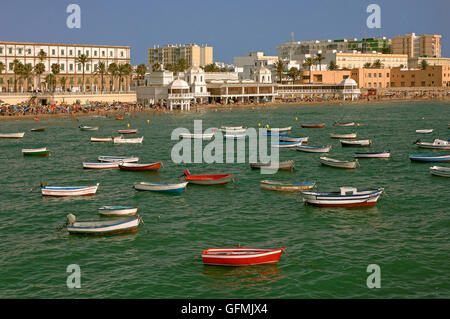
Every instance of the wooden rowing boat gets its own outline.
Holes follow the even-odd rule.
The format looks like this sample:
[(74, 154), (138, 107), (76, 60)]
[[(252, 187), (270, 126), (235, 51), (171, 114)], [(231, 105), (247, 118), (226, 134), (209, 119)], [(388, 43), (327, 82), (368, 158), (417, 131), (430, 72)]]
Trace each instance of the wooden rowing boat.
[(233, 181), (233, 175), (231, 174), (226, 174), (204, 175), (191, 175), (188, 169), (187, 171), (187, 168), (184, 172), (184, 176), (186, 181), (193, 184), (202, 185), (215, 185), (226, 184)]
[(82, 164), (84, 169), (108, 169), (117, 168), (119, 167), (119, 163), (117, 162), (83, 162)]
[(224, 139), (247, 139), (248, 137), (248, 135), (244, 134), (224, 134)]
[(62, 186), (64, 187), (56, 186), (47, 186), (41, 189), (42, 195), (45, 196), (63, 197), (68, 196), (88, 196), (95, 195), (99, 185), (99, 182), (94, 186)]
[(122, 170), (135, 171), (156, 171), (160, 168), (161, 164), (161, 162), (158, 162), (154, 163), (147, 164), (127, 163), (121, 163), (119, 164), (119, 168)]
[(383, 152), (355, 152), (354, 158), (390, 158), (391, 156), (391, 155), (390, 151), (385, 151)]
[(356, 125), (355, 124), (355, 122), (335, 122), (334, 125), (337, 126), (342, 126), (347, 127)]
[(436, 139), (431, 143), (427, 142), (423, 142), (419, 140), (415, 142), (416, 145), (422, 148), (435, 149), (450, 150), (450, 142), (448, 141), (437, 139)]
[(303, 198), (305, 204), (310, 205), (322, 207), (348, 207), (346, 208), (354, 207), (371, 206), (375, 205), (377, 201), (382, 193), (384, 189), (380, 188), (371, 190), (358, 191), (357, 188), (351, 187), (341, 187), (339, 192), (310, 192), (306, 191), (302, 192)]
[(290, 127), (278, 128), (266, 128), (268, 132), (273, 132), (271, 133), (278, 132), (287, 132), (292, 130), (292, 126), (288, 126)]
[(182, 133), (178, 136), (181, 138), (188, 139), (199, 139), (208, 140), (213, 138), (214, 134), (215, 133), (211, 133), (205, 134), (207, 133), (201, 134), (196, 134), (186, 133)]
[(340, 142), (343, 147), (349, 146), (358, 147), (366, 147), (371, 145), (372, 144), (371, 140), (367, 139), (368, 140), (354, 140), (350, 141), (342, 140)]
[(341, 139), (354, 139), (358, 136), (357, 135), (356, 133), (350, 133), (348, 134), (330, 134), (331, 139), (332, 138)]
[(128, 138), (128, 139), (120, 137), (121, 138), (114, 138), (113, 141), (114, 144), (142, 144), (144, 138), (143, 136), (139, 138)]
[(179, 183), (175, 184), (170, 184), (150, 182), (140, 182), (134, 184), (134, 188), (139, 191), (148, 191), (161, 192), (180, 193), (185, 189), (188, 183), (188, 182)]
[(40, 128), (35, 128), (29, 130), (32, 132), (42, 132), (46, 130), (46, 127), (42, 127)]
[(295, 141), (293, 142), (273, 142), (271, 143), (271, 147), (278, 148), (294, 148), (298, 146), (302, 145), (302, 141)]
[(99, 127), (97, 126), (93, 127), (84, 125), (85, 124), (81, 124), (79, 127), (81, 131), (95, 131), (99, 129)]
[(411, 161), (424, 162), (450, 162), (450, 155), (422, 155), (412, 154), (414, 155), (410, 155), (409, 158)]
[(251, 168), (254, 169), (259, 169), (280, 170), (291, 170), (295, 169), (295, 161), (293, 160), (286, 160), (288, 161), (276, 162), (253, 162), (249, 163)]
[(244, 266), (264, 264), (271, 264), (278, 263), (282, 253), (284, 252), (285, 246), (281, 249), (257, 248), (236, 247), (234, 248), (210, 248), (203, 251), (202, 256), (203, 263), (207, 265), (228, 266)]
[(138, 208), (137, 207), (129, 206), (104, 206), (100, 208), (99, 207), (98, 211), (100, 215), (107, 216), (135, 216), (138, 210)]
[(283, 183), (276, 181), (267, 180), (263, 180), (259, 182), (262, 189), (277, 191), (298, 191), (309, 190), (313, 188), (316, 184), (316, 182), (314, 181), (307, 182), (293, 183)]
[(325, 123), (321, 123), (319, 124), (301, 124), (301, 127), (304, 128), (323, 128), (325, 125)]
[(430, 167), (430, 173), (437, 176), (450, 177), (450, 167), (449, 167), (434, 166)]
[(137, 133), (138, 130), (136, 129), (128, 129), (124, 130), (118, 130), (118, 133), (121, 134), (133, 134)]
[(332, 147), (332, 145), (318, 146), (312, 146), (300, 145), (295, 148), (299, 151), (314, 153), (326, 153), (330, 151)]
[(124, 219), (118, 220), (117, 219), (111, 220), (94, 221), (84, 222), (77, 222), (75, 216), (69, 213), (68, 218), (68, 222), (67, 229), (70, 234), (100, 235), (105, 235), (126, 233), (135, 232), (137, 231), (141, 218), (139, 217), (133, 217), (128, 219)]
[(16, 139), (20, 139), (24, 137), (25, 133), (23, 132), (19, 133), (0, 133), (0, 138)]
[(115, 139), (119, 139), (124, 138), (121, 136), (117, 136), (119, 137), (92, 137), (90, 138), (91, 142), (112, 142), (114, 138)]
[(122, 163), (120, 162), (128, 163), (137, 162), (139, 161), (139, 157), (133, 157), (115, 156), (99, 156), (98, 159), (101, 162), (115, 162)]
[(50, 152), (47, 148), (39, 148), (37, 149), (22, 149), (22, 152), (24, 156), (48, 156)]
[(308, 142), (309, 138), (310, 137), (294, 137), (280, 136), (279, 139), (280, 142), (302, 142), (304, 144)]
[(331, 158), (327, 157), (320, 157), (319, 160), (320, 163), (324, 165), (338, 168), (351, 169), (352, 169), (356, 168), (357, 160), (356, 160), (352, 162), (348, 161), (344, 161)]
[(417, 131), (416, 129), (416, 133), (424, 134), (428, 134), (433, 132), (433, 129), (418, 129)]

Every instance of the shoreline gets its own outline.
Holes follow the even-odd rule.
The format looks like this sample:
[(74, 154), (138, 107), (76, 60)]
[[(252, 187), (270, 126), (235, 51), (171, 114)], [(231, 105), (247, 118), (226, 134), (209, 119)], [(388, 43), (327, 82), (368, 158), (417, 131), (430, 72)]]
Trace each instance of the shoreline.
[[(233, 109), (244, 109), (248, 108), (255, 109), (268, 109), (272, 107), (309, 106), (328, 105), (361, 104), (403, 102), (421, 102), (425, 101), (432, 102), (446, 102), (450, 103), (450, 98), (375, 98), (370, 100), (362, 99), (352, 101), (348, 100), (311, 101), (268, 102), (264, 103), (236, 104), (207, 104), (195, 106), (196, 105), (191, 106), (190, 112), (195, 113), (199, 112), (203, 110), (209, 111), (213, 110), (222, 112), (223, 111), (230, 111)], [(66, 113), (50, 114), (25, 114), (27, 115), (0, 116), (0, 121), (5, 120), (25, 120), (37, 118), (39, 119), (58, 118), (73, 118), (94, 116), (109, 117), (114, 117), (128, 113), (133, 114), (149, 113), (160, 114), (177, 114), (182, 112), (178, 110), (170, 112), (165, 109), (158, 109), (146, 108), (142, 110), (136, 110), (124, 112), (119, 110), (109, 111), (101, 111), (79, 112), (70, 114)]]

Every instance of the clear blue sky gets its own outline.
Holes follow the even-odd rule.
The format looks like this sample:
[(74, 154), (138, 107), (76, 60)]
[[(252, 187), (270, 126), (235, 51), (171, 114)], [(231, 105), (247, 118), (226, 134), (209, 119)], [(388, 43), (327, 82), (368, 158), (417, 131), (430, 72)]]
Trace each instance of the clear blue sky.
[[(234, 56), (245, 55), (251, 51), (263, 51), (268, 55), (275, 55), (277, 45), (289, 40), (291, 31), (295, 32), (295, 40), (336, 39), (347, 37), (361, 38), (366, 31), (367, 36), (393, 36), (413, 32), (417, 34), (443, 34), (442, 49), (443, 56), (450, 57), (450, 23), (448, 17), (450, 10), (450, 0), (316, 0), (312, 1), (222, 0), (46, 0), (1, 0), (0, 9), (0, 40), (15, 41), (118, 45), (131, 45), (132, 64), (147, 63), (147, 48), (158, 45), (185, 43), (207, 44), (214, 46), (214, 60), (231, 63)], [(81, 29), (70, 29), (66, 27), (66, 7), (73, 2), (81, 6)], [(366, 22), (368, 15), (366, 8), (371, 2), (381, 6), (381, 29), (367, 29)]]

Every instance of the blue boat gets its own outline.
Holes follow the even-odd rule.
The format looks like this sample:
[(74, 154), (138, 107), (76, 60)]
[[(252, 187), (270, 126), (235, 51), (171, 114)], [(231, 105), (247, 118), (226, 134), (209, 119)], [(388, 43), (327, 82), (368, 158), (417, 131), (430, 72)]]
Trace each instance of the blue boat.
[(302, 145), (302, 141), (296, 141), (292, 142), (272, 142), (271, 145), (272, 147), (283, 148), (296, 148), (294, 147)]
[(411, 161), (426, 162), (450, 162), (450, 155), (420, 155), (412, 154), (414, 155), (410, 155), (409, 158)]
[(268, 132), (263, 135), (268, 136), (275, 136), (288, 135), (289, 131), (281, 131), (279, 132), (275, 131), (273, 132)]

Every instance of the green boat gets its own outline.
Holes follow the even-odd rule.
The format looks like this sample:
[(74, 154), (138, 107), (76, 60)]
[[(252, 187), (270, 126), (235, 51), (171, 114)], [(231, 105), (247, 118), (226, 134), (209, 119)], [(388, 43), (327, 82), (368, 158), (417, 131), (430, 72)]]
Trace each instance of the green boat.
[(47, 148), (40, 148), (38, 149), (22, 149), (22, 152), (24, 156), (48, 156), (50, 152)]

